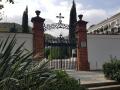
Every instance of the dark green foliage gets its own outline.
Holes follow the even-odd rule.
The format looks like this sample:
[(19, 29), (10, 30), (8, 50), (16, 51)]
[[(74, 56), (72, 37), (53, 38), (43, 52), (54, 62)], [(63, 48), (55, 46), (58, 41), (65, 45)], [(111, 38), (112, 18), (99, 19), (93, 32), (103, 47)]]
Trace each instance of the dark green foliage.
[(116, 57), (112, 58), (114, 57), (111, 57), (111, 61), (104, 64), (103, 67), (103, 71), (105, 75), (105, 77), (109, 78), (107, 79), (111, 79), (115, 80), (120, 81), (120, 60), (116, 59)]
[(68, 74), (64, 71), (60, 70), (56, 70), (58, 71), (55, 71), (56, 77), (55, 76), (56, 80), (56, 81), (48, 85), (49, 86), (44, 89), (45, 90), (87, 90), (79, 84), (78, 81), (68, 76)]
[(47, 58), (48, 60), (50, 53), (50, 49), (49, 48), (45, 48), (45, 58)]
[(73, 0), (73, 4), (70, 12), (70, 16), (69, 27), (69, 39), (70, 43), (76, 43), (75, 29), (76, 27), (77, 17), (76, 10), (76, 6), (74, 0)]
[(4, 40), (6, 41), (2, 40), (0, 42), (0, 90), (40, 90), (48, 84), (45, 83), (49, 82), (48, 83), (52, 82), (53, 79), (54, 81), (54, 76), (55, 76), (52, 72), (52, 70), (48, 69), (47, 64), (47, 62), (41, 62), (33, 63), (32, 58), (32, 53), (29, 51), (22, 48), (24, 44), (24, 42), (17, 48), (15, 48), (16, 42), (16, 41), (15, 37), (11, 38), (10, 38), (11, 36)]
[(113, 79), (120, 82), (120, 70), (118, 71), (114, 74), (114, 78)]
[(22, 32), (25, 33), (29, 33), (28, 20), (28, 8), (27, 6), (24, 12), (23, 11), (22, 24)]
[(60, 55), (59, 56), (60, 50), (60, 49), (56, 47), (52, 47), (48, 49), (50, 50), (50, 52), (48, 58), (49, 56), (50, 61), (52, 59), (58, 59)]
[(15, 23), (14, 22), (14, 26), (11, 28), (10, 29), (11, 34), (12, 33), (16, 33), (17, 31)]
[(50, 60), (53, 59), (61, 59), (70, 58), (68, 57), (69, 55), (69, 51), (67, 47), (53, 47), (49, 48), (46, 48), (45, 50), (45, 54), (46, 58), (49, 58)]
[(57, 39), (57, 38), (49, 34), (46, 34), (45, 32), (45, 41), (50, 40), (52, 40)]

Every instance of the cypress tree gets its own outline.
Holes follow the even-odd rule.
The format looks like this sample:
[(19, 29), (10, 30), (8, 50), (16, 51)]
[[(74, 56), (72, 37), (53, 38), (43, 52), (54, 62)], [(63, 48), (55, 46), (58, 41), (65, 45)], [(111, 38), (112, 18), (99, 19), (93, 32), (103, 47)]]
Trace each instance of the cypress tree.
[(77, 19), (76, 6), (74, 0), (73, 0), (73, 4), (71, 10), (70, 9), (70, 14), (69, 27), (69, 40), (71, 44), (76, 44), (75, 30)]
[(22, 24), (22, 32), (25, 33), (29, 33), (28, 20), (28, 8), (27, 6), (24, 12), (23, 11)]

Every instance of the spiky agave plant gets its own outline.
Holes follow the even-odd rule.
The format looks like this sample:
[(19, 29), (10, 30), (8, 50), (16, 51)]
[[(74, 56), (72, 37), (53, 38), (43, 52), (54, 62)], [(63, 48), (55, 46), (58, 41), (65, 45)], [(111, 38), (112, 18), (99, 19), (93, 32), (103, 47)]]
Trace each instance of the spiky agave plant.
[(32, 61), (32, 54), (31, 52), (27, 52), (22, 48), (25, 42), (24, 42), (19, 46), (15, 49), (16, 41), (15, 35), (12, 39), (10, 36), (5, 40), (1, 40), (0, 43), (0, 90), (42, 90), (43, 87), (47, 85), (47, 83), (50, 83), (54, 81), (55, 79), (54, 80), (55, 75), (52, 72), (52, 70), (48, 69), (47, 64), (47, 62), (40, 62), (36, 64), (35, 65)]

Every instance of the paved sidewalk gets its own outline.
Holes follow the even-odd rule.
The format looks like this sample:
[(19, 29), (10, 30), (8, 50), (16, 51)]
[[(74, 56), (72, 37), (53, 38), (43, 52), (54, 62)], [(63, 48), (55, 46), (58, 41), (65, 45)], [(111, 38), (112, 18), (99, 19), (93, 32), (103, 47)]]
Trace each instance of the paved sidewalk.
[(80, 79), (81, 84), (94, 83), (108, 82), (113, 82), (113, 80), (107, 80), (104, 76), (103, 72), (97, 71), (67, 71), (68, 74), (78, 80)]

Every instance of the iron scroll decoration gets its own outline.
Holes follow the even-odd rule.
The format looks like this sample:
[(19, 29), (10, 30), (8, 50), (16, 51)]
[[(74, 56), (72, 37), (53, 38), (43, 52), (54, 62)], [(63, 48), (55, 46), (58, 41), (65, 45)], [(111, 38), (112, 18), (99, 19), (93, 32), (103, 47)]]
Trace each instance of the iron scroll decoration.
[[(58, 38), (54, 39), (47, 38), (45, 42), (45, 46), (49, 46), (53, 47), (51, 46), (55, 47), (53, 46), (64, 47), (76, 47), (76, 44), (75, 43), (71, 43), (70, 44), (69, 39), (65, 39), (62, 35), (61, 33), (60, 36)], [(57, 29), (69, 29), (69, 25), (65, 24), (63, 24), (61, 19), (65, 18), (62, 16), (61, 17), (61, 13), (58, 14), (60, 15), (55, 17), (59, 18), (59, 22), (58, 23), (48, 24), (44, 24), (44, 28), (45, 32), (46, 30)]]
[(44, 24), (44, 30), (47, 31), (45, 30), (57, 29), (61, 28), (62, 29), (69, 29), (69, 25), (65, 24), (62, 23), (62, 18), (64, 18), (63, 15), (62, 17), (60, 12), (58, 17), (57, 15), (56, 18), (59, 18), (59, 22), (58, 23), (48, 24)]

